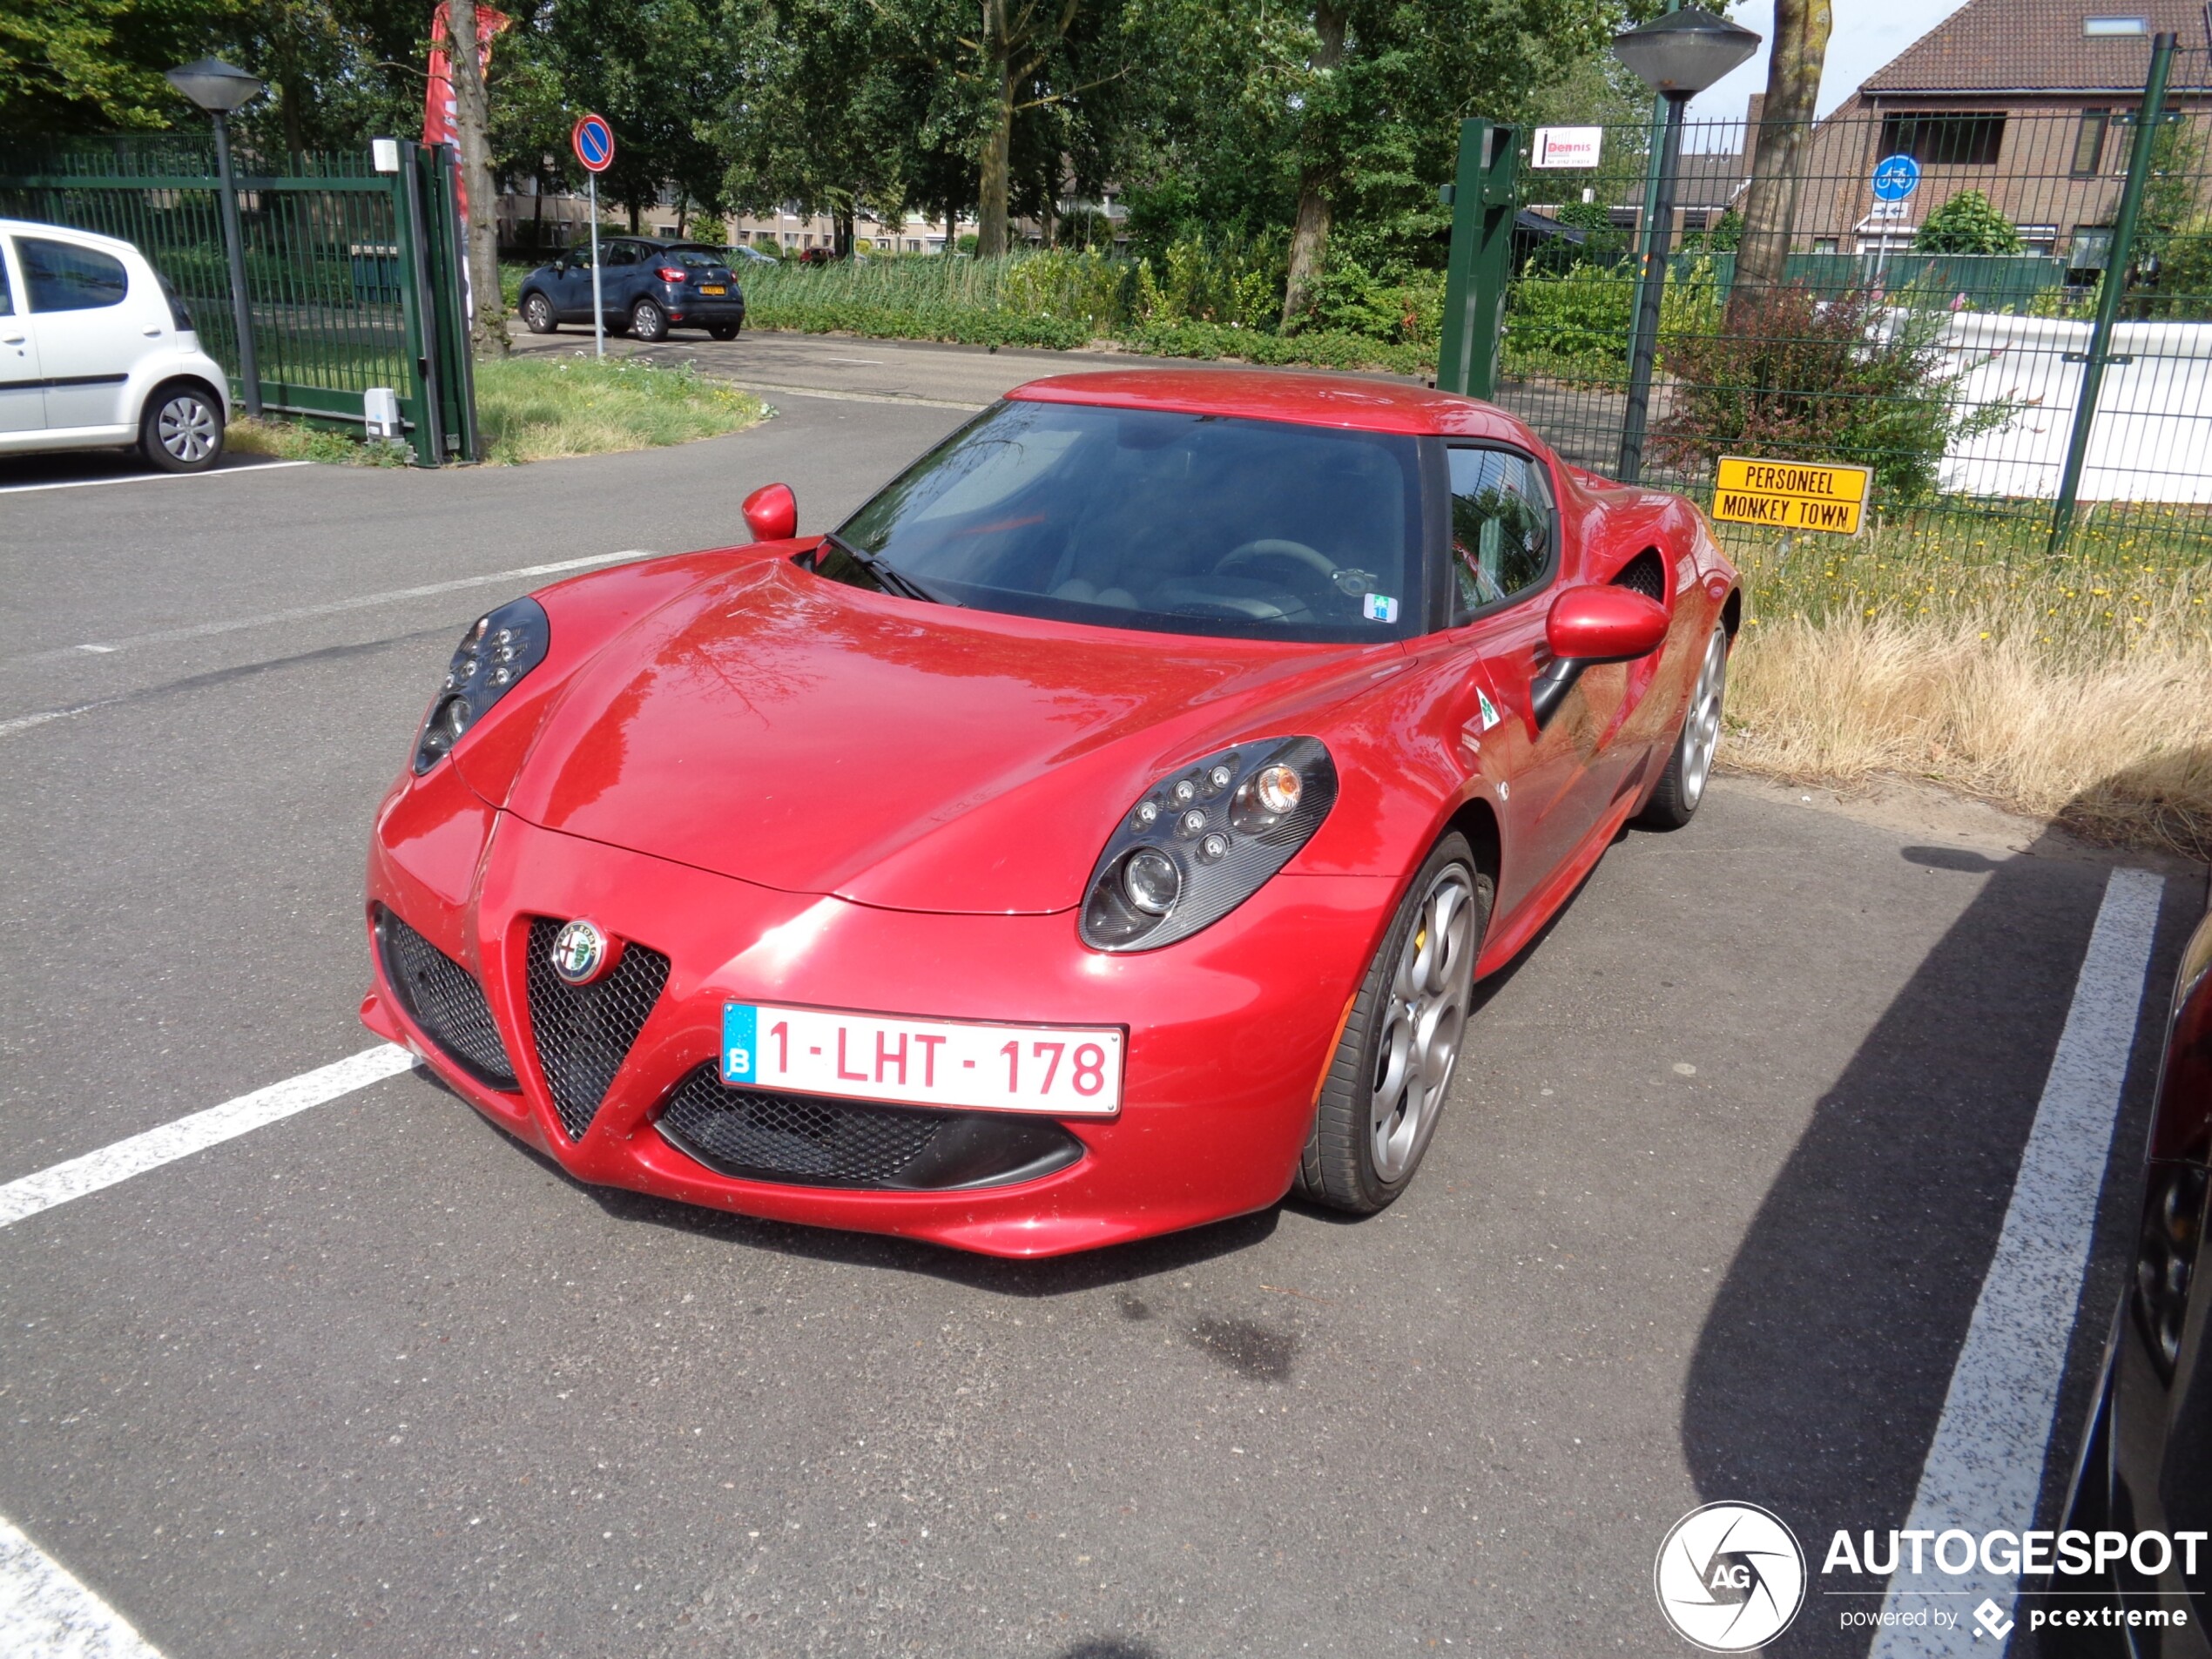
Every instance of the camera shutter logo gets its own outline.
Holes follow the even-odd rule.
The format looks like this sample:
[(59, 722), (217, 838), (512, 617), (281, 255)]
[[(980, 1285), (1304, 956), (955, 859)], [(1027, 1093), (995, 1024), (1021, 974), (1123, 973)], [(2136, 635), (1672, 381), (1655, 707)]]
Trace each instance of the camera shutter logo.
[(1693, 1510), (1673, 1525), (1661, 1545), (1655, 1565), (1655, 1590), (1663, 1615), (1677, 1634), (1699, 1649), (1716, 1653), (1747, 1652), (1762, 1647), (1786, 1629), (1802, 1606), (1806, 1588), (1806, 1568), (1802, 1550), (1790, 1528), (1770, 1511), (1745, 1503), (1716, 1502)]

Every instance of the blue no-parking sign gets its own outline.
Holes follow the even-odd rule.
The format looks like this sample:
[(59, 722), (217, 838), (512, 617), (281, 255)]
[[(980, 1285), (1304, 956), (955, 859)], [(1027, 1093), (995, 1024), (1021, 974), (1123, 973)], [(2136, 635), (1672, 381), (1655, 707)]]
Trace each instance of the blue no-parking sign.
[(1878, 201), (1903, 201), (1914, 194), (1920, 179), (1921, 168), (1916, 159), (1909, 154), (1897, 153), (1885, 158), (1875, 165), (1872, 177), (1872, 194)]
[(572, 146), (580, 163), (592, 174), (603, 172), (611, 165), (615, 152), (615, 139), (610, 125), (604, 118), (596, 113), (587, 113), (577, 122), (572, 132)]

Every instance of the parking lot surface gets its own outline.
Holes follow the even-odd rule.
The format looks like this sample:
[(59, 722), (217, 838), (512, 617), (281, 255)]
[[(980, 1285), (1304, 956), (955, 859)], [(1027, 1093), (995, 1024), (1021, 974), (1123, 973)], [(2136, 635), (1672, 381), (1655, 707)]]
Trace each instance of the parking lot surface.
[[(1971, 813), (1906, 819), (1725, 778), (1687, 831), (1625, 836), (1548, 934), (1488, 986), (1447, 1115), (1418, 1183), (1392, 1211), (1353, 1224), (1291, 1206), (1133, 1248), (1028, 1264), (754, 1222), (577, 1186), (416, 1072), (405, 1072), (0, 1230), (0, 1511), (166, 1655), (1195, 1655), (1682, 1652), (1651, 1602), (1651, 1556), (1667, 1527), (1701, 1501), (1742, 1498), (1784, 1514), (1812, 1551), (1836, 1528), (1904, 1526), (2114, 862)], [(825, 528), (1021, 367), (973, 364), (772, 395), (778, 418), (749, 434), (637, 455), (432, 475), (300, 467), (0, 495), (0, 1184), (362, 1051), (361, 875), (368, 825), (459, 629), (555, 565), (738, 541), (742, 495), (776, 477), (796, 486), (805, 529)], [(2139, 1037), (2042, 1501), (2054, 1504), (2130, 1232), (2148, 1036)], [(2168, 866), (2149, 969), (2154, 1004), (2205, 895), (2201, 873)], [(1773, 1651), (1865, 1652), (1815, 1604)]]

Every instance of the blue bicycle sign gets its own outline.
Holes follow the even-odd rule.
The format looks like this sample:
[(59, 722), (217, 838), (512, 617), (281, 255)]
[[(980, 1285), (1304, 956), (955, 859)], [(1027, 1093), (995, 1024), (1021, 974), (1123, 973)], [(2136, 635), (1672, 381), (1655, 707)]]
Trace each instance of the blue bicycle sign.
[(1871, 189), (1874, 199), (1879, 201), (1903, 201), (1913, 194), (1920, 182), (1921, 169), (1916, 159), (1909, 154), (1898, 153), (1884, 158), (1873, 169)]

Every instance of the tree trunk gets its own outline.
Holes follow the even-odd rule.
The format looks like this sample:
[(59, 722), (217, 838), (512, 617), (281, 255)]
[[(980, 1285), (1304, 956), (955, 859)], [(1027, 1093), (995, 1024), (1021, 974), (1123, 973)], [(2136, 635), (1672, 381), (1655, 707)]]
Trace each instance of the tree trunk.
[(1756, 146), (1730, 301), (1730, 321), (1735, 322), (1782, 283), (1796, 214), (1799, 177), (1812, 124), (1832, 18), (1831, 0), (1777, 0), (1773, 42), (1762, 123), (1746, 139)]
[(448, 54), (455, 102), (455, 132), (462, 184), (468, 202), (467, 253), (473, 308), (472, 346), (477, 355), (505, 355), (510, 348), (497, 259), (498, 201), (491, 165), (489, 134), (489, 105), (479, 50), (475, 0), (449, 0)]
[(295, 69), (287, 69), (280, 79), (281, 118), (287, 151), (294, 174), (304, 172), (305, 139), (304, 105), (307, 93), (303, 76)]
[[(1316, 154), (1311, 148), (1302, 174), (1296, 216), (1290, 248), (1289, 271), (1281, 321), (1286, 328), (1312, 305), (1313, 286), (1321, 273), (1332, 218), (1332, 192), (1339, 178), (1339, 163), (1332, 144), (1325, 145), (1330, 153)], [(1314, 11), (1318, 44), (1312, 64), (1318, 73), (1331, 77), (1342, 65), (1345, 23), (1341, 10), (1324, 0)]]
[(855, 211), (851, 202), (841, 205), (833, 204), (833, 236), (834, 257), (840, 260), (851, 259), (854, 250), (854, 232)]
[(995, 257), (1007, 253), (1011, 138), (1015, 98), (1011, 44), (1007, 33), (1006, 0), (985, 0), (983, 43), (997, 97), (992, 125), (981, 160), (976, 254), (980, 258)]

